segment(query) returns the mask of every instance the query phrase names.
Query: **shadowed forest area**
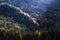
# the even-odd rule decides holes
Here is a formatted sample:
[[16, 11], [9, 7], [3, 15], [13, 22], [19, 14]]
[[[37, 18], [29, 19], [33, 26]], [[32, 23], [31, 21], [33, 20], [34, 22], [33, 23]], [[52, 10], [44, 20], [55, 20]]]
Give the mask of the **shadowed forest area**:
[[31, 33], [26, 33], [24, 36], [24, 33], [20, 33], [20, 34], [15, 32], [3, 30], [0, 29], [0, 40], [60, 40], [60, 31], [55, 31], [57, 30], [53, 31], [54, 30], [50, 31], [38, 32], [37, 30], [36, 32], [29, 34]]

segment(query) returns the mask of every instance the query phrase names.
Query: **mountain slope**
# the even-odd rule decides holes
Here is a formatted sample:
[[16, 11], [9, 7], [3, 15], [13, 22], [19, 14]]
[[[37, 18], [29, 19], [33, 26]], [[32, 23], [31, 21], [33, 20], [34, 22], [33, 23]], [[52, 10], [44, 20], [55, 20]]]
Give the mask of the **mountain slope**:
[[54, 29], [52, 30], [56, 29], [59, 30], [60, 28], [60, 10], [56, 8], [52, 7], [47, 8], [47, 11], [43, 14], [46, 19], [45, 25], [46, 24], [45, 26], [49, 28], [47, 29]]
[[14, 19], [14, 22], [17, 22], [21, 24], [26, 25], [27, 28], [31, 30], [35, 30], [40, 28], [38, 27], [39, 25], [37, 21], [37, 19], [33, 18], [27, 13], [24, 12], [20, 9], [19, 8], [7, 3], [0, 3], [0, 15], [2, 15], [6, 17], [10, 17], [13, 21]]

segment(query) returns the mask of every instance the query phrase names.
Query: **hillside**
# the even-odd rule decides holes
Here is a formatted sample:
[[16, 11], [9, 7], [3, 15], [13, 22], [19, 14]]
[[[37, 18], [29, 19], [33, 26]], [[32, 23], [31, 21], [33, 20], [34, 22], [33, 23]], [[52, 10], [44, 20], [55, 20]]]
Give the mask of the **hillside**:
[[24, 12], [20, 9], [19, 8], [12, 5], [10, 5], [6, 3], [1, 3], [0, 6], [0, 15], [2, 15], [7, 18], [11, 19], [15, 22], [13, 23], [18, 23], [19, 24], [23, 27], [25, 27], [29, 30], [26, 31], [32, 30], [30, 31], [33, 31], [41, 28], [38, 27], [39, 25], [37, 21], [38, 20], [32, 17], [27, 13]]

